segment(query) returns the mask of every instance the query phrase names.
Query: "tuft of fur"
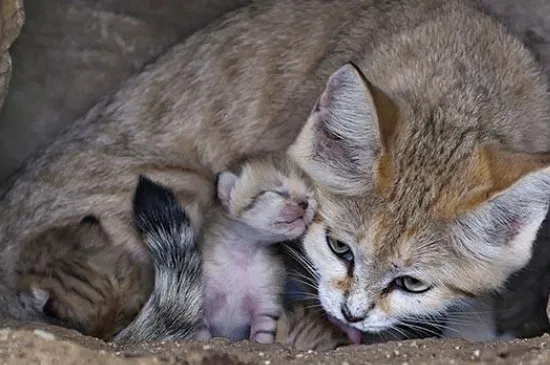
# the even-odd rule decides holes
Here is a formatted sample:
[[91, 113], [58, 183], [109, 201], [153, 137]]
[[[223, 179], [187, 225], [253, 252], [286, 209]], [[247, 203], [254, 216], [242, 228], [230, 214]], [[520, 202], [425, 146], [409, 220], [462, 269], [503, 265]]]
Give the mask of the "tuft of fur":
[[203, 307], [202, 262], [201, 255], [195, 241], [195, 235], [189, 219], [171, 191], [141, 175], [133, 202], [135, 223], [146, 244], [155, 268], [155, 279], [153, 292], [134, 321], [113, 339], [119, 342], [135, 342], [147, 340], [179, 340], [195, 337], [204, 326], [203, 317]]
[[210, 222], [205, 226], [201, 242], [204, 260], [205, 294], [205, 311], [208, 330], [212, 336], [240, 340], [248, 338], [263, 343], [272, 343], [275, 339], [276, 322], [281, 314], [282, 306], [283, 285], [286, 276], [282, 259], [273, 249], [274, 244], [295, 239], [301, 236], [311, 222], [316, 209], [316, 201], [305, 176], [281, 154], [275, 164], [273, 157], [256, 158], [246, 162], [241, 166], [239, 175], [227, 171], [220, 174], [217, 180], [217, 187], [220, 206], [211, 211]]

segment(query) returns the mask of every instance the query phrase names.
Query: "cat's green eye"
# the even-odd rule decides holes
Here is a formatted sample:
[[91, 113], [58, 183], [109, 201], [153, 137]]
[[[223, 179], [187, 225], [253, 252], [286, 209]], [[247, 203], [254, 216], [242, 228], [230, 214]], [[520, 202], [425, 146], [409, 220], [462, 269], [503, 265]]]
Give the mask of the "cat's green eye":
[[327, 233], [326, 237], [327, 243], [332, 252], [337, 256], [349, 262], [353, 261], [353, 254], [350, 247], [346, 244], [340, 241], [333, 238], [329, 235]]
[[425, 292], [432, 288], [431, 285], [410, 276], [403, 276], [395, 279], [394, 284], [400, 289], [410, 293], [416, 293], [416, 294]]

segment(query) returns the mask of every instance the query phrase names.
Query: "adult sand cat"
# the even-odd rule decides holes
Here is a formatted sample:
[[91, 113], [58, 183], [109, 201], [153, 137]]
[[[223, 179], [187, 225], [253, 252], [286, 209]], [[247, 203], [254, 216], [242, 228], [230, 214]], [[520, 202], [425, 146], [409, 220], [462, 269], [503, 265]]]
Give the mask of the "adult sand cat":
[[467, 0], [293, 1], [260, 2], [238, 11], [188, 38], [108, 97], [23, 167], [2, 193], [0, 239], [1, 315], [23, 319], [30, 314], [18, 303], [14, 263], [27, 238], [89, 214], [99, 218], [114, 245], [124, 246], [135, 255], [135, 264], [150, 270], [150, 261], [131, 221], [131, 200], [137, 175], [142, 173], [172, 189], [197, 228], [203, 208], [210, 203], [213, 175], [246, 155], [284, 149], [294, 142], [291, 154], [315, 181], [319, 202], [319, 217], [312, 225], [305, 240], [306, 250], [320, 274], [320, 300], [330, 313], [362, 330], [376, 331], [398, 323], [403, 318], [442, 311], [454, 301], [500, 287], [509, 274], [529, 261], [532, 241], [548, 207], [547, 151], [550, 145], [546, 85], [535, 61], [520, 43]]

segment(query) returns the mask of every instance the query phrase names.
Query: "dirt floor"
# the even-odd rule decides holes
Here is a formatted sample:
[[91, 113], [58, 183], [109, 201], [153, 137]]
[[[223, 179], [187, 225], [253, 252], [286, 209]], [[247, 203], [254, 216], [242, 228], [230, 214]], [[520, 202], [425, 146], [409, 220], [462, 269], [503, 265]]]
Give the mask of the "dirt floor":
[[188, 341], [177, 342], [145, 343], [132, 346], [122, 347], [78, 334], [77, 332], [50, 326], [14, 325], [0, 330], [0, 363], [8, 365], [15, 364], [69, 365], [74, 364], [106, 365], [123, 364], [138, 364], [142, 365], [157, 364], [208, 365], [281, 365], [285, 364], [308, 365], [336, 364], [341, 365], [367, 364], [410, 365], [437, 364], [487, 364], [546, 365], [550, 364], [550, 334], [534, 339], [486, 343], [470, 343], [460, 340], [450, 340], [430, 339], [344, 347], [328, 353], [320, 353], [309, 351], [299, 351], [276, 345], [268, 346], [247, 342], [231, 343], [225, 340], [215, 340], [204, 343]]

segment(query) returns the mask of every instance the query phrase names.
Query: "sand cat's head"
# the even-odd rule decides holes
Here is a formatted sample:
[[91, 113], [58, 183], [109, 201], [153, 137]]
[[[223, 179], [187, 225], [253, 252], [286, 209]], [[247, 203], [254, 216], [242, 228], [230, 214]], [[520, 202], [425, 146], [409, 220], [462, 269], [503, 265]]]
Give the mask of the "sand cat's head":
[[268, 234], [271, 238], [279, 240], [289, 240], [294, 239], [302, 235], [311, 223], [317, 204], [307, 178], [296, 165], [281, 155], [280, 158], [268, 156], [251, 160], [242, 165], [239, 176], [226, 170], [218, 175], [217, 189], [220, 202], [229, 216]]
[[533, 118], [544, 118], [542, 103], [545, 85], [536, 77], [525, 77], [516, 84], [508, 83], [506, 91], [496, 83], [480, 97], [468, 87], [468, 80], [454, 95], [451, 89], [438, 91], [441, 97], [434, 100], [410, 98], [410, 93], [389, 92], [373, 86], [353, 65], [346, 65], [333, 74], [304, 128], [289, 152], [314, 181], [317, 187], [318, 215], [304, 237], [305, 250], [319, 274], [319, 296], [324, 308], [335, 317], [363, 331], [375, 332], [390, 328], [401, 322], [441, 312], [462, 299], [499, 288], [511, 273], [525, 265], [531, 257], [531, 245], [547, 210], [550, 191], [549, 157], [541, 154], [528, 154], [506, 150], [503, 145], [522, 139], [521, 132], [509, 131], [514, 124], [519, 129]]

